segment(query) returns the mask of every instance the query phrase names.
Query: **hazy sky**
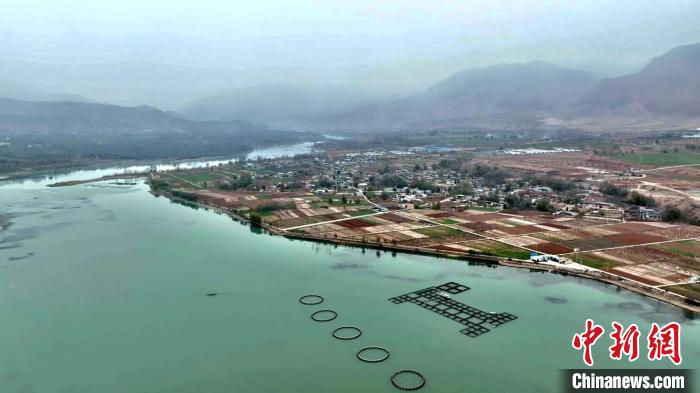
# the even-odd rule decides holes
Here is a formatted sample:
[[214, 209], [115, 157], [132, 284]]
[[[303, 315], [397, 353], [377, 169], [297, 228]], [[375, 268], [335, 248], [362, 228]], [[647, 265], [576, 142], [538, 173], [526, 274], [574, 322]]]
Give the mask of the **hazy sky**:
[[[163, 42], [185, 36], [184, 45], [200, 45], [193, 38], [204, 39], [215, 48], [212, 40], [226, 41], [225, 49], [236, 51], [239, 65], [252, 67], [320, 64], [330, 66], [373, 64], [430, 57], [447, 56], [467, 50], [506, 47], [602, 31], [685, 10], [698, 5], [696, 0], [589, 0], [585, 1], [521, 0], [470, 0], [458, 1], [436, 0], [365, 0], [343, 1], [323, 0], [261, 1], [201, 0], [1, 0], [0, 32], [53, 36], [71, 32], [97, 37], [95, 52], [114, 44], [117, 56], [126, 44], [117, 41], [126, 35], [148, 36], [132, 43], [137, 53], [145, 53], [144, 45], [168, 46]], [[75, 62], [95, 62], [116, 60], [97, 56], [91, 60], [84, 52], [73, 57]], [[31, 57], [32, 44], [24, 51], [9, 51], [10, 55]], [[36, 52], [48, 52], [40, 45], [36, 45]], [[183, 63], [183, 59], [174, 57], [171, 63]], [[43, 59], [38, 55], [40, 61], [51, 61], [50, 55]], [[275, 64], [271, 64], [271, 58], [278, 54]], [[58, 63], [71, 60], [57, 58]], [[259, 49], [268, 53], [255, 53]], [[168, 61], [159, 58], [148, 60]]]
[[39, 93], [78, 94], [99, 101], [127, 104], [151, 104], [170, 109], [213, 92], [265, 83], [327, 83], [345, 85], [386, 94], [419, 91], [463, 69], [494, 64], [541, 60], [611, 76], [636, 71], [652, 58], [680, 45], [700, 42], [700, 0], [400, 0], [57, 0], [0, 0], [0, 95], [32, 90]]
[[[109, 34], [130, 33], [152, 33], [156, 31], [164, 33], [224, 38], [241, 35], [250, 37], [292, 34], [387, 34], [415, 31], [440, 31], [444, 29], [462, 30], [486, 24], [494, 24], [504, 31], [532, 31], [567, 28], [565, 24], [576, 23], [568, 28], [579, 30], [583, 28], [598, 29], [631, 22], [679, 11], [698, 4], [696, 0], [588, 0], [584, 1], [562, 0], [470, 0], [458, 1], [436, 0], [350, 0], [346, 1], [322, 0], [261, 1], [201, 0], [43, 0], [3, 0], [0, 21], [3, 30], [30, 33], [84, 32]], [[538, 26], [527, 26], [536, 22]]]

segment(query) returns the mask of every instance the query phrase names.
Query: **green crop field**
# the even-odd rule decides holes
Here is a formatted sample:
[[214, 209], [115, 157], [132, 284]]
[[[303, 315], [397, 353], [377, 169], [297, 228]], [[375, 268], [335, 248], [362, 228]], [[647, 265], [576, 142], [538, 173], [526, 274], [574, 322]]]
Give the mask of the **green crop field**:
[[187, 172], [183, 173], [178, 173], [177, 176], [188, 181], [193, 182], [200, 182], [217, 180], [221, 178], [220, 174], [209, 172]]
[[414, 232], [420, 233], [427, 236], [432, 237], [452, 236], [461, 234], [463, 232], [457, 229], [452, 228], [443, 226], [439, 226], [437, 227], [423, 228], [414, 230]]
[[573, 258], [574, 261], [593, 268], [598, 269], [603, 269], [612, 268], [623, 265], [622, 263], [606, 258], [590, 253], [584, 253], [578, 255]]
[[473, 206], [469, 207], [469, 210], [481, 211], [490, 212], [496, 212], [503, 209], [497, 208], [486, 207], [476, 206]]
[[530, 251], [513, 246], [508, 246], [504, 245], [493, 250], [493, 255], [508, 258], [527, 260], [530, 258]]
[[[674, 247], [675, 243], [665, 243], [661, 244], [652, 245], [651, 247], [655, 248], [675, 254], [688, 257], [696, 257], [695, 253], [683, 248], [679, 247]], [[680, 245], [686, 245], [691, 246], [693, 243], [693, 241], [683, 241], [677, 243]]]
[[370, 210], [354, 210], [356, 211], [351, 211], [347, 212], [350, 216], [354, 217], [361, 216], [374, 213], [374, 211]]

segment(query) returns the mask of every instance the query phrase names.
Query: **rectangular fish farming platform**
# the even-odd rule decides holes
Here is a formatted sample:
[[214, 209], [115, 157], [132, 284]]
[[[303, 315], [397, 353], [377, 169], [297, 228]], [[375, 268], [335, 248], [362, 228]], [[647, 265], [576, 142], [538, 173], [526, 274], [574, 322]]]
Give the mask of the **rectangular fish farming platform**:
[[496, 327], [511, 321], [517, 319], [517, 316], [507, 313], [492, 313], [486, 312], [451, 299], [443, 295], [445, 293], [455, 295], [469, 290], [470, 288], [454, 282], [450, 282], [434, 287], [430, 287], [388, 299], [395, 304], [400, 304], [406, 302], [413, 303], [457, 322], [465, 326], [460, 332], [470, 337], [476, 337], [491, 330], [485, 326]]

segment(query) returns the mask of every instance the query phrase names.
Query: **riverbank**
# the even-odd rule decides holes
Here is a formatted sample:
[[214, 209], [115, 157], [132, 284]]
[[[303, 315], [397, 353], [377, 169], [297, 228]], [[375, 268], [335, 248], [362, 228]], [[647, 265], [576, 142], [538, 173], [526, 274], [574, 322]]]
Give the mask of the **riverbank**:
[[[289, 145], [262, 145], [238, 154], [222, 156], [208, 156], [184, 158], [159, 159], [145, 160], [119, 159], [92, 160], [86, 159], [75, 162], [66, 163], [58, 165], [31, 167], [0, 173], [0, 181], [12, 181], [30, 178], [58, 176], [72, 172], [89, 171], [99, 172], [110, 171], [117, 171], [146, 172], [149, 168], [154, 167], [158, 170], [164, 170], [188, 168], [194, 168], [200, 163], [205, 163], [215, 165], [239, 160], [244, 158], [248, 159], [267, 158], [282, 156], [292, 156], [311, 152], [319, 142], [307, 141]], [[95, 175], [94, 179], [100, 177]]]
[[[399, 244], [366, 242], [349, 239], [339, 239], [323, 237], [305, 233], [293, 232], [262, 223], [258, 225], [264, 230], [272, 234], [286, 238], [347, 246], [425, 255], [512, 267], [522, 269], [544, 271], [554, 274], [569, 275], [592, 280], [608, 284], [696, 313], [700, 313], [700, 304], [696, 301], [675, 293], [634, 281], [600, 270], [586, 267], [585, 271], [580, 269], [581, 265], [553, 264], [534, 263], [526, 260], [500, 257], [475, 253], [438, 250], [424, 247], [408, 246]], [[191, 204], [227, 215], [241, 222], [250, 223], [248, 218], [228, 209], [209, 203], [198, 201], [197, 202], [177, 197], [168, 191], [151, 189], [151, 194], [187, 204]]]
[[136, 179], [148, 176], [148, 172], [141, 172], [137, 173], [126, 173], [111, 175], [106, 175], [101, 177], [89, 179], [81, 180], [77, 180], [65, 181], [53, 183], [46, 185], [49, 187], [62, 187], [78, 185], [91, 183], [108, 180], [127, 179]]

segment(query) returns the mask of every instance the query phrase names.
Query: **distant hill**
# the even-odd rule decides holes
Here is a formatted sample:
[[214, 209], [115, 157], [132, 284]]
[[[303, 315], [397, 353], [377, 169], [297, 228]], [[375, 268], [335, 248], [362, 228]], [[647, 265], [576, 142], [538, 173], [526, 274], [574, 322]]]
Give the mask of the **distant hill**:
[[48, 93], [35, 88], [36, 87], [30, 85], [13, 81], [5, 80], [0, 79], [0, 97], [5, 97], [19, 100], [36, 101], [63, 101], [86, 102], [90, 102], [90, 100], [77, 94], [64, 94]]
[[173, 116], [154, 108], [145, 106], [137, 107], [128, 107], [91, 103], [63, 101], [51, 102], [42, 102], [24, 101], [5, 98], [0, 98], [0, 129], [8, 133], [84, 133], [89, 134], [126, 131], [172, 131], [188, 127], [188, 121]]
[[471, 115], [481, 115], [497, 113], [555, 112], [592, 87], [597, 80], [596, 76], [588, 72], [569, 69], [542, 62], [531, 62], [522, 64], [505, 64], [465, 70], [452, 76], [428, 89], [423, 96], [423, 100], [429, 100], [448, 107], [456, 116]]
[[431, 87], [424, 92], [407, 99], [386, 103], [366, 106], [335, 116], [329, 116], [322, 120], [326, 126], [335, 125], [342, 127], [355, 126], [401, 127], [417, 123], [443, 122], [456, 119], [481, 118], [501, 114], [506, 116], [539, 113], [556, 113], [593, 86], [597, 80], [595, 75], [587, 72], [569, 69], [542, 62], [529, 62], [531, 63], [506, 64], [470, 69], [457, 73]]
[[0, 98], [0, 129], [7, 133], [64, 133], [94, 135], [100, 133], [140, 132], [141, 131], [167, 133], [219, 132], [228, 133], [259, 127], [245, 121], [194, 121], [147, 106], [129, 107], [105, 104], [78, 102], [37, 102]]
[[350, 110], [356, 106], [376, 101], [377, 97], [372, 94], [331, 85], [273, 84], [261, 84], [225, 92], [197, 100], [177, 111], [190, 118], [202, 120], [218, 120], [241, 119], [275, 125], [295, 123], [295, 119], [312, 115], [329, 114]]
[[654, 59], [639, 72], [626, 76], [601, 81], [589, 92], [576, 101], [575, 107], [578, 114], [587, 115], [609, 115], [632, 116], [643, 114], [652, 114], [670, 116], [700, 116], [700, 43], [675, 48], [663, 55]]
[[259, 146], [282, 144], [321, 139], [318, 134], [276, 130], [244, 121], [193, 121], [147, 106], [131, 107], [79, 102], [34, 102], [0, 98], [0, 137], [10, 145], [2, 150], [8, 157], [29, 158], [52, 156], [64, 156], [143, 159], [168, 158], [183, 158], [237, 154]]

